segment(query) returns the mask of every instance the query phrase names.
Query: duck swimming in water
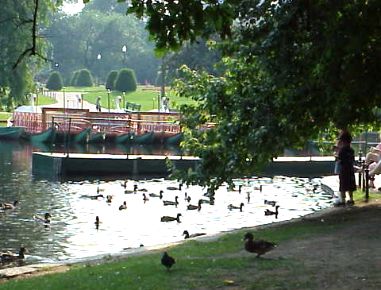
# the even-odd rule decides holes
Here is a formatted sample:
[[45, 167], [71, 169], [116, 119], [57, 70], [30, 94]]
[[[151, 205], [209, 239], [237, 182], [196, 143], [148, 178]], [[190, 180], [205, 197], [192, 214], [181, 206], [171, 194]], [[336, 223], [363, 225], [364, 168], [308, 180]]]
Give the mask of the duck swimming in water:
[[119, 206], [119, 210], [122, 210], [127, 209], [126, 201], [124, 201], [122, 205]]
[[51, 214], [47, 212], [48, 213], [45, 213], [43, 217], [38, 215], [34, 215], [33, 217], [35, 221], [40, 222], [46, 224], [50, 224], [51, 220]]
[[163, 197], [163, 190], [160, 190], [159, 194], [151, 193], [148, 195], [151, 197], [159, 197], [161, 200]]
[[264, 204], [270, 205], [274, 207], [276, 205], [276, 201], [266, 200], [264, 200]]
[[275, 248], [277, 245], [274, 243], [263, 240], [254, 240], [253, 235], [249, 232], [245, 234], [244, 239], [244, 246], [245, 250], [251, 253], [255, 253], [258, 255], [255, 257], [259, 257]]
[[279, 210], [278, 210], [280, 206], [278, 204], [275, 208], [275, 211], [272, 211], [268, 209], [265, 210], [265, 215], [267, 216], [271, 215], [275, 215], [275, 218], [277, 218], [279, 213]]
[[241, 203], [240, 206], [234, 206], [233, 204], [229, 204], [228, 207], [229, 210], [235, 209], [239, 209], [242, 213], [242, 209], [244, 205], [244, 203]]
[[202, 202], [203, 201], [199, 200], [198, 203], [197, 207], [196, 205], [189, 204], [187, 207], [188, 210], [196, 210], [196, 209], [200, 211], [201, 210], [201, 206]]
[[177, 206], [179, 204], [178, 200], [178, 196], [175, 196], [175, 201], [169, 201], [167, 200], [163, 201], [164, 206], [173, 205]]
[[176, 222], [180, 223], [180, 216], [182, 216], [180, 212], [179, 214], [178, 212], [177, 217], [166, 216], [162, 216], [161, 218], [161, 222], [165, 222], [178, 221]]
[[9, 263], [24, 259], [25, 258], [26, 248], [24, 247], [20, 247], [18, 254], [10, 252], [0, 253], [0, 262], [4, 264], [7, 263]]
[[18, 200], [16, 200], [12, 203], [0, 203], [0, 209], [7, 210], [15, 209], [18, 204]]

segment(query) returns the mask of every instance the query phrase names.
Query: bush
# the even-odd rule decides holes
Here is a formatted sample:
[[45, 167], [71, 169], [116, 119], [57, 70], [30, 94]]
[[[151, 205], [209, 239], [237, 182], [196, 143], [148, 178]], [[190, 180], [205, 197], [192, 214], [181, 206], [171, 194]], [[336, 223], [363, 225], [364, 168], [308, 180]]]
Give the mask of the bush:
[[131, 92], [136, 91], [137, 86], [135, 72], [131, 69], [121, 69], [118, 74], [117, 78], [115, 82], [115, 90], [117, 90], [123, 92]]
[[55, 71], [56, 72], [52, 72], [49, 77], [46, 85], [47, 89], [52, 90], [61, 90], [63, 86], [63, 83], [62, 78], [59, 72]]
[[90, 71], [86, 69], [82, 69], [81, 71], [80, 69], [76, 82], [76, 86], [83, 87], [89, 87], [93, 86], [93, 82], [92, 77]]
[[117, 78], [118, 74], [118, 71], [114, 70], [112, 70], [108, 75], [106, 82], [105, 88], [107, 89], [114, 90], [115, 88], [115, 82]]
[[72, 77], [70, 81], [70, 85], [73, 86], [77, 86], [77, 81], [79, 73], [78, 69], [76, 72], [75, 70], [72, 74]]

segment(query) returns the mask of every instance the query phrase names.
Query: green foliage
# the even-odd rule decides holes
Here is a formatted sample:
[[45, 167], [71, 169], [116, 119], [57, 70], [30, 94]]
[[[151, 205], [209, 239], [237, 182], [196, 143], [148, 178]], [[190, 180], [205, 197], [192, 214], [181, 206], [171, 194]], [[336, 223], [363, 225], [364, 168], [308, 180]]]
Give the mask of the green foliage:
[[114, 70], [112, 70], [108, 75], [106, 82], [105, 88], [107, 89], [114, 90], [115, 86], [115, 82], [117, 78], [118, 75], [118, 71]]
[[[381, 67], [380, 56], [379, 18], [381, 7], [376, 0], [322, 1], [261, 1], [257, 0], [235, 1], [219, 1], [215, 6], [208, 1], [201, 6], [201, 0], [188, 1], [183, 12], [176, 11], [181, 7], [170, 2], [153, 4], [145, 1], [133, 1], [129, 11], [140, 16], [148, 16], [147, 26], [156, 42], [157, 48], [177, 48], [182, 41], [190, 39], [196, 34], [207, 35], [215, 28], [221, 34], [230, 30], [233, 37], [219, 45], [224, 57], [222, 64], [225, 70], [220, 77], [214, 77], [202, 72], [195, 72], [186, 69], [177, 84], [180, 96], [188, 97], [196, 100], [195, 106], [184, 106], [182, 110], [184, 114], [183, 127], [186, 134], [185, 149], [192, 154], [202, 157], [202, 164], [197, 170], [179, 174], [185, 180], [215, 187], [235, 176], [258, 174], [265, 163], [282, 153], [284, 148], [291, 147], [296, 148], [301, 147], [309, 140], [314, 139], [328, 128], [341, 128], [374, 123], [380, 116], [374, 113], [379, 111], [381, 100], [381, 84], [377, 77]], [[208, 12], [228, 7], [230, 11], [221, 23], [227, 24], [236, 19], [235, 23], [226, 30], [223, 25], [206, 27], [205, 23], [219, 21], [219, 17]], [[199, 130], [206, 127], [211, 121], [215, 126], [208, 130]], [[176, 18], [181, 14], [181, 22]]]
[[71, 81], [70, 79], [70, 84], [71, 86], [75, 86], [77, 85], [77, 81], [79, 74], [79, 70], [75, 71], [72, 73]]
[[46, 87], [47, 89], [57, 91], [61, 90], [63, 86], [63, 83], [62, 78], [59, 72], [56, 71], [51, 73], [47, 82]]
[[133, 70], [131, 69], [124, 69], [120, 70], [115, 81], [115, 90], [117, 90], [123, 92], [132, 92], [136, 90], [137, 86], [135, 74]]
[[87, 69], [83, 69], [79, 71], [78, 76], [76, 80], [76, 86], [83, 87], [93, 86], [93, 82], [91, 74], [89, 70]]

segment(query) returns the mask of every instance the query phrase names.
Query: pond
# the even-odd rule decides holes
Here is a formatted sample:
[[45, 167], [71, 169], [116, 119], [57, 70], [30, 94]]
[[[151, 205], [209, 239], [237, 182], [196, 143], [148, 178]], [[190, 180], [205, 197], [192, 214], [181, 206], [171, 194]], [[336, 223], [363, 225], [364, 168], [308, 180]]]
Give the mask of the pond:
[[[202, 203], [200, 210], [188, 210], [188, 204], [197, 205], [200, 199], [211, 201], [206, 195], [206, 189], [198, 186], [183, 186], [180, 190], [178, 182], [162, 178], [118, 179], [95, 179], [91, 177], [85, 180], [47, 180], [34, 177], [31, 172], [31, 158], [32, 150], [41, 150], [28, 144], [0, 142], [0, 202], [11, 202], [18, 200], [18, 204], [14, 210], [0, 211], [0, 251], [16, 251], [23, 244], [28, 250], [25, 264], [74, 261], [101, 255], [122, 253], [141, 246], [148, 247], [184, 240], [183, 231], [188, 230], [190, 234], [200, 232], [210, 235], [239, 228], [265, 224], [292, 219], [332, 206], [332, 193], [324, 186], [321, 178], [271, 177], [255, 177], [235, 180], [235, 189], [231, 190], [225, 185], [218, 189], [211, 203]], [[50, 226], [35, 220], [34, 215], [44, 215], [47, 211], [52, 215]], [[265, 204], [265, 200], [275, 201], [279, 208], [279, 215], [265, 215], [265, 210], [275, 211], [275, 207]], [[180, 222], [161, 222], [161, 216], [175, 216], [181, 212]], [[174, 201], [178, 195], [178, 206], [171, 205], [165, 206], [163, 200]], [[244, 204], [242, 209], [227, 209], [230, 204], [237, 205]], [[149, 194], [158, 194], [163, 190], [163, 198], [149, 196]], [[101, 194], [105, 198], [92, 199], [88, 197]], [[94, 224], [97, 215], [100, 220], [99, 228]], [[106, 201], [106, 195], [112, 196], [112, 203]], [[118, 210], [125, 201], [128, 208]], [[160, 152], [164, 154], [166, 149], [160, 148]], [[150, 199], [144, 201], [143, 194]], [[139, 189], [134, 193], [134, 185]], [[184, 199], [190, 196], [190, 202]]]

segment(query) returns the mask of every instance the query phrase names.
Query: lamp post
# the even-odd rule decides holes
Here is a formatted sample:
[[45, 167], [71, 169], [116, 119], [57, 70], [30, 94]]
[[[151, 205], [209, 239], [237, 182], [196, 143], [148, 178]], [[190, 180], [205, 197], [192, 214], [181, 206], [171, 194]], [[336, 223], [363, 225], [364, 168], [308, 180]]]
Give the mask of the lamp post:
[[123, 65], [125, 65], [126, 59], [127, 46], [125, 45], [124, 44], [122, 48], [123, 58]]
[[155, 97], [152, 98], [153, 102], [153, 110], [155, 107]]
[[110, 89], [107, 89], [108, 101], [108, 111], [110, 114]]
[[102, 57], [101, 53], [98, 53], [97, 58], [98, 63], [97, 67], [98, 65], [97, 80], [97, 84], [99, 87], [99, 73], [100, 61], [102, 58]]
[[123, 97], [123, 110], [125, 110], [126, 106], [125, 94], [124, 90], [122, 93]]

